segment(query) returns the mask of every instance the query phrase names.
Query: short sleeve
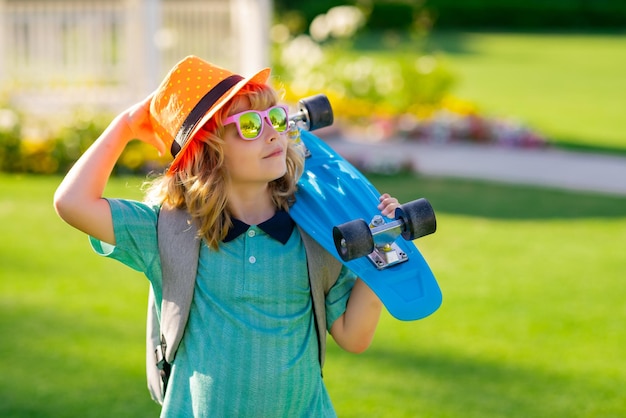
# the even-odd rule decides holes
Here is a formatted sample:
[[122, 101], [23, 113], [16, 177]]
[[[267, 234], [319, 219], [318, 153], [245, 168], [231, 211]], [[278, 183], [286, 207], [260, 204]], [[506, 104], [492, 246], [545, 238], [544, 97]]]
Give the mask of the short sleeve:
[[158, 251], [157, 233], [158, 207], [148, 205], [137, 201], [121, 199], [107, 199], [111, 209], [116, 246], [110, 245], [89, 236], [90, 242], [93, 249], [97, 254], [117, 260], [134, 269], [143, 272], [152, 280], [151, 274], [155, 268], [155, 263], [160, 263]]
[[354, 273], [345, 266], [343, 266], [338, 279], [332, 287], [326, 297], [326, 325], [328, 331], [334, 322], [345, 312], [350, 294], [357, 277]]

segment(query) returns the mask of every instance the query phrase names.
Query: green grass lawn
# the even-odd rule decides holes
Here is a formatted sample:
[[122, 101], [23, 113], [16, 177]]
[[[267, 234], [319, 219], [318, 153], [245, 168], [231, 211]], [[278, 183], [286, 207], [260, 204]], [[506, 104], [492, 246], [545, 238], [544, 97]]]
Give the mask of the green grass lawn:
[[626, 62], [626, 34], [543, 34], [485, 33], [444, 33], [433, 33], [428, 42], [430, 50], [442, 52], [459, 80], [452, 94], [477, 104], [485, 114], [517, 119], [525, 122], [554, 141], [579, 146], [604, 147], [626, 150]]
[[[362, 356], [344, 353], [331, 343], [324, 376], [340, 417], [622, 417], [626, 415], [626, 334], [623, 329], [626, 318], [625, 289], [626, 198], [528, 187], [404, 175], [391, 177], [371, 177], [381, 190], [388, 191], [404, 201], [424, 196], [432, 202], [438, 217], [438, 232], [417, 242], [436, 275], [445, 297], [442, 307], [430, 317], [416, 322], [401, 322], [384, 314], [373, 346]], [[148, 286], [142, 275], [92, 253], [85, 236], [62, 223], [55, 215], [50, 201], [60, 178], [0, 175], [0, 219], [2, 226], [0, 284], [0, 365], [4, 375], [0, 381], [0, 417], [156, 417], [159, 407], [151, 401], [145, 388], [144, 359], [145, 306]], [[139, 179], [116, 178], [109, 187], [110, 196], [139, 197]]]

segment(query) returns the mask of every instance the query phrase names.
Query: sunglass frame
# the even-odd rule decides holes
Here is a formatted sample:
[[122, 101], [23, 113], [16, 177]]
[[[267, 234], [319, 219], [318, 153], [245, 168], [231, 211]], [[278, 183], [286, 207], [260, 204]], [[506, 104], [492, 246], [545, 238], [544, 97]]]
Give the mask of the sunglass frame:
[[[275, 105], [263, 110], [247, 110], [237, 113], [226, 118], [223, 123], [224, 127], [234, 122], [236, 126], [239, 136], [244, 140], [252, 141], [258, 139], [263, 133], [266, 120], [277, 132], [282, 133], [288, 131], [289, 121], [289, 116], [288, 107], [281, 105]], [[249, 113], [253, 113], [259, 116], [261, 121], [260, 128], [257, 135], [253, 137], [246, 137], [241, 130], [240, 121], [241, 117]], [[280, 126], [278, 127], [273, 124], [270, 118], [270, 112], [276, 109], [283, 109], [285, 116], [285, 126], [283, 130], [279, 130]]]

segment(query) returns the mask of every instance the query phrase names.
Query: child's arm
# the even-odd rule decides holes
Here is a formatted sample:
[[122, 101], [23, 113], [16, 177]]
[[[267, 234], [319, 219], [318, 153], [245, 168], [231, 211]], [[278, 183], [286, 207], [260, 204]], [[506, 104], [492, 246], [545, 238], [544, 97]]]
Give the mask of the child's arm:
[[367, 349], [371, 343], [376, 329], [382, 308], [382, 304], [378, 298], [361, 279], [357, 279], [352, 289], [345, 313], [335, 321], [331, 327], [330, 332], [334, 339], [340, 347], [347, 351], [355, 353], [361, 353]]
[[154, 145], [162, 156], [165, 150], [164, 144], [156, 138], [152, 130], [149, 115], [149, 111], [151, 96], [118, 115], [88, 150], [84, 153], [70, 170], [56, 191], [54, 198], [54, 206], [59, 216], [70, 225], [100, 240], [115, 245], [115, 240], [110, 209], [107, 201], [103, 197], [104, 189], [116, 162], [127, 144], [133, 139], [139, 139]]
[[[357, 279], [351, 292], [346, 309], [343, 315], [336, 320], [331, 327], [330, 332], [337, 344], [345, 350], [351, 352], [360, 353], [366, 350], [371, 343], [379, 320], [382, 308], [382, 304], [378, 297], [371, 290], [361, 279]], [[378, 207], [382, 214], [391, 218], [394, 217], [395, 210], [399, 205], [397, 200], [387, 194], [383, 194], [380, 198], [380, 204]]]

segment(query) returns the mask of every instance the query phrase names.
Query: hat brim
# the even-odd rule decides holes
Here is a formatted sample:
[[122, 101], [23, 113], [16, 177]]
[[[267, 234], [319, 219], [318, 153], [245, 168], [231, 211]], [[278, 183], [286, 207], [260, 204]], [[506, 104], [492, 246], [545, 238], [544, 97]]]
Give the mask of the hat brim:
[[223, 95], [219, 100], [215, 102], [194, 127], [189, 135], [188, 139], [181, 148], [170, 165], [168, 172], [174, 171], [179, 162], [183, 157], [187, 148], [192, 141], [194, 137], [198, 132], [215, 114], [221, 108], [230, 100], [246, 85], [251, 82], [261, 84], [266, 84], [270, 77], [271, 69], [269, 68], [265, 68], [250, 76], [241, 80]]

